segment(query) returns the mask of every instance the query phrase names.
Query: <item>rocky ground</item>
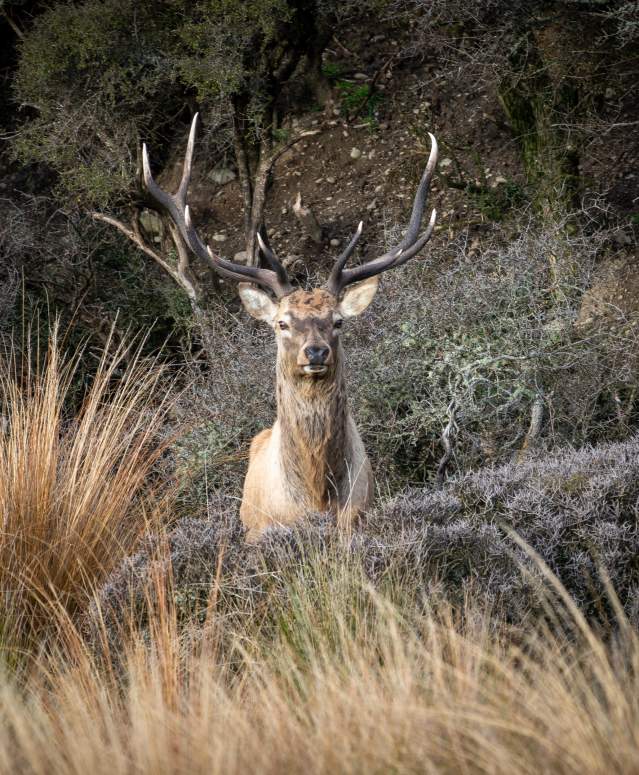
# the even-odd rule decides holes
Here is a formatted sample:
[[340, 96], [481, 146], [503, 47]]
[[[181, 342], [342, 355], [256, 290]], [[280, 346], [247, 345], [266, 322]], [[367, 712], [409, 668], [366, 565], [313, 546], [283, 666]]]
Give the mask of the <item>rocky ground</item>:
[[[499, 99], [500, 69], [458, 56], [457, 67], [435, 50], [406, 57], [409, 32], [358, 32], [345, 44], [334, 38], [325, 56], [325, 72], [330, 74], [331, 91], [325, 107], [301, 113], [284, 125], [285, 141], [302, 132], [317, 132], [286, 150], [274, 167], [267, 208], [269, 234], [276, 251], [301, 275], [323, 272], [347, 241], [360, 220], [364, 221], [363, 255], [372, 254], [396, 240], [409, 214], [414, 191], [429, 152], [428, 131], [438, 138], [441, 159], [429, 202], [439, 213], [436, 231], [446, 241], [463, 233], [470, 256], [480, 251], [485, 234], [508, 239], [534, 211], [522, 159], [521, 146], [506, 118]], [[582, 177], [579, 195], [594, 226], [610, 229], [609, 249], [602, 274], [604, 306], [610, 301], [610, 276], [619, 265], [624, 283], [632, 282], [636, 241], [639, 168], [638, 98], [625, 77], [611, 75], [607, 81], [592, 83], [599, 111], [580, 132], [579, 171]], [[222, 255], [242, 260], [242, 200], [233, 166], [208, 162], [195, 169], [192, 195], [193, 209], [203, 231]], [[294, 213], [297, 196], [313, 214], [321, 229], [321, 236], [311, 235]], [[633, 312], [638, 294], [623, 294], [624, 312]], [[164, 172], [164, 180], [170, 184], [178, 175], [176, 151], [176, 166]], [[355, 99], [368, 86], [369, 99]], [[592, 316], [586, 309], [583, 320]]]

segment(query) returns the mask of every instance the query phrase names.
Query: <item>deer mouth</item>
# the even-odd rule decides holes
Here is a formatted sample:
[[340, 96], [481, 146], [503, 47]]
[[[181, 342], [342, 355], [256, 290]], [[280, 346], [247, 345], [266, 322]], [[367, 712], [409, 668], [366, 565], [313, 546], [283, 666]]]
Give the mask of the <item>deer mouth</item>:
[[323, 375], [328, 371], [328, 366], [323, 364], [306, 364], [303, 368], [304, 373], [308, 375], [318, 376]]

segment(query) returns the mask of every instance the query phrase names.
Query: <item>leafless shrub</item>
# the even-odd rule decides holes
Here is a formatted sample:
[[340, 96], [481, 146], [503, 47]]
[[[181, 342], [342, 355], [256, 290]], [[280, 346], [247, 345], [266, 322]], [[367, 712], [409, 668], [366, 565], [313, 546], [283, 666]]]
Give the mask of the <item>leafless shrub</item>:
[[235, 508], [225, 503], [205, 521], [185, 519], [167, 536], [164, 554], [158, 551], [159, 539], [151, 537], [141, 552], [124, 563], [102, 589], [99, 615], [113, 634], [132, 612], [143, 625], [148, 603], [149, 580], [158, 569], [171, 576], [173, 597], [184, 619], [191, 621], [206, 612], [213, 580], [216, 599], [215, 615], [217, 623], [236, 622], [238, 615], [262, 627], [268, 614], [259, 604], [270, 596], [286, 594], [292, 576], [309, 574], [308, 557], [358, 564], [372, 583], [383, 590], [389, 579], [416, 603], [437, 591], [460, 604], [468, 594], [476, 595], [486, 605], [515, 623], [537, 615], [543, 610], [540, 595], [541, 577], [538, 564], [513, 539], [513, 531], [551, 568], [586, 614], [601, 621], [612, 616], [606, 585], [608, 578], [632, 620], [639, 615], [639, 570], [635, 561], [639, 551], [639, 436], [627, 442], [560, 452], [521, 464], [490, 468], [450, 481], [443, 489], [406, 491], [372, 514], [348, 539], [340, 534], [329, 515], [316, 515], [292, 528], [272, 527], [255, 546], [245, 544]]
[[276, 409], [274, 384], [275, 374], [275, 341], [271, 331], [251, 321], [240, 311], [232, 313], [221, 303], [210, 315], [209, 333], [215, 344], [215, 360], [203, 373], [198, 363], [192, 364], [192, 381], [179, 402], [176, 411], [177, 424], [187, 428], [173, 447], [173, 461], [181, 487], [181, 498], [186, 511], [192, 513], [194, 505], [199, 511], [212, 492], [220, 490], [231, 496], [239, 497], [248, 457], [248, 448], [253, 435], [273, 423]]
[[19, 286], [20, 269], [32, 244], [32, 234], [24, 214], [10, 199], [1, 199], [0, 205], [0, 327], [8, 322], [16, 300]]
[[613, 29], [613, 35], [622, 46], [629, 45], [636, 42], [639, 38], [639, 3], [635, 0], [617, 0], [613, 5], [601, 14], [604, 19], [612, 23]]
[[54, 299], [64, 286], [67, 292], [61, 301], [72, 304], [84, 294], [90, 281], [89, 266], [92, 249], [83, 237], [82, 229], [78, 221], [54, 208], [48, 198], [24, 195], [18, 195], [11, 198], [0, 199], [0, 293], [0, 322], [4, 315], [5, 321], [13, 310], [22, 274], [30, 287], [55, 288]]
[[357, 329], [358, 340], [349, 357], [354, 406], [379, 470], [420, 480], [432, 476], [442, 452], [439, 443], [451, 400], [455, 401], [459, 431], [456, 448], [456, 466], [462, 470], [491, 461], [510, 460], [524, 443], [534, 407], [543, 401], [545, 418], [542, 433], [546, 446], [569, 441], [574, 444], [626, 434], [634, 416], [631, 409], [623, 429], [610, 397], [613, 384], [627, 397], [632, 392], [635, 339], [633, 326], [579, 330], [573, 326], [604, 238], [578, 233], [571, 235], [564, 221], [541, 228], [530, 226], [506, 247], [488, 243], [483, 249], [469, 248], [463, 237], [447, 247], [458, 252], [446, 266], [444, 257], [434, 254], [429, 268], [416, 266], [386, 279], [372, 317]]
[[637, 524], [639, 490], [635, 487], [638, 443], [636, 436], [628, 442], [558, 452], [550, 457], [481, 471], [452, 481], [443, 491], [414, 490], [401, 495], [374, 516], [367, 529], [389, 538], [404, 563], [411, 557], [410, 572], [419, 574], [434, 561], [441, 564], [445, 584], [476, 579], [489, 598], [506, 604], [512, 616], [530, 609], [530, 587], [512, 571], [517, 563], [528, 564], [526, 552], [514, 551], [507, 532], [514, 531], [547, 562], [581, 606], [593, 616], [607, 608], [601, 577], [602, 568], [618, 590], [628, 611], [635, 617], [639, 579], [633, 558], [639, 547]]
[[[629, 320], [617, 328], [576, 329], [574, 325], [603, 237], [570, 232], [564, 221], [539, 228], [531, 225], [505, 247], [487, 239], [483, 248], [470, 247], [463, 236], [442, 250], [435, 249], [429, 260], [386, 275], [371, 312], [344, 328], [349, 400], [383, 488], [432, 480], [443, 452], [440, 441], [451, 401], [455, 400], [458, 434], [449, 472], [514, 458], [526, 444], [533, 412], [543, 415], [534, 440], [547, 448], [567, 442], [574, 444], [627, 436], [635, 426], [635, 329]], [[239, 498], [251, 436], [273, 423], [276, 412], [274, 386], [275, 345], [272, 332], [249, 321], [242, 311], [230, 313], [221, 306], [212, 316], [211, 329], [217, 357], [204, 376], [194, 371], [194, 380], [179, 406], [179, 420], [192, 426], [174, 451], [187, 509], [206, 503], [206, 491], [222, 490]]]

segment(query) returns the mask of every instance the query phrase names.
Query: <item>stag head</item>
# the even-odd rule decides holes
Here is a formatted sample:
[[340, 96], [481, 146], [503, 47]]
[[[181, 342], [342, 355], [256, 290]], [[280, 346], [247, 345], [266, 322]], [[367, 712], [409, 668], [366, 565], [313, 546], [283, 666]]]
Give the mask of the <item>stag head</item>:
[[379, 279], [375, 276], [350, 287], [338, 298], [325, 289], [318, 288], [311, 291], [297, 290], [279, 300], [274, 300], [265, 292], [249, 284], [241, 284], [239, 291], [244, 307], [254, 318], [266, 322], [274, 329], [278, 346], [279, 364], [290, 377], [321, 379], [332, 376], [339, 366], [341, 355], [339, 337], [345, 319], [358, 315], [366, 309], [371, 302], [377, 289]]
[[229, 261], [215, 254], [200, 238], [193, 224], [186, 200], [191, 171], [198, 114], [193, 118], [186, 152], [182, 180], [175, 195], [162, 191], [151, 175], [146, 145], [143, 146], [143, 166], [145, 183], [149, 192], [159, 205], [170, 214], [190, 249], [224, 278], [240, 282], [239, 293], [246, 310], [255, 318], [271, 325], [275, 332], [278, 344], [279, 361], [291, 375], [318, 380], [334, 374], [340, 359], [339, 335], [345, 319], [358, 315], [368, 307], [377, 291], [379, 274], [402, 265], [421, 251], [432, 235], [436, 218], [435, 209], [423, 234], [419, 233], [432, 177], [437, 163], [438, 149], [435, 137], [431, 134], [431, 150], [427, 164], [417, 190], [407, 231], [401, 242], [383, 255], [358, 266], [347, 268], [346, 263], [355, 250], [364, 226], [361, 222], [347, 247], [337, 259], [325, 287], [310, 291], [296, 290], [291, 283], [286, 270], [269, 245], [264, 228], [257, 236], [264, 267], [247, 266]]

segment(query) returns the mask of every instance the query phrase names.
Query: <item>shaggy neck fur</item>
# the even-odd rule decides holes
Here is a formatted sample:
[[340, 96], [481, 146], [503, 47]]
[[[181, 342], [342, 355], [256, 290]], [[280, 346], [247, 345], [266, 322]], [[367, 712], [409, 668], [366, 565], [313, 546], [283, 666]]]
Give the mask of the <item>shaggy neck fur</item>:
[[278, 357], [277, 368], [277, 386], [278, 420], [281, 432], [280, 457], [282, 468], [286, 475], [290, 492], [309, 510], [332, 510], [336, 503], [336, 492], [347, 473], [347, 460], [350, 454], [348, 435], [348, 416], [341, 348], [337, 347], [335, 353], [334, 371], [323, 379], [303, 377], [289, 370], [283, 358]]

